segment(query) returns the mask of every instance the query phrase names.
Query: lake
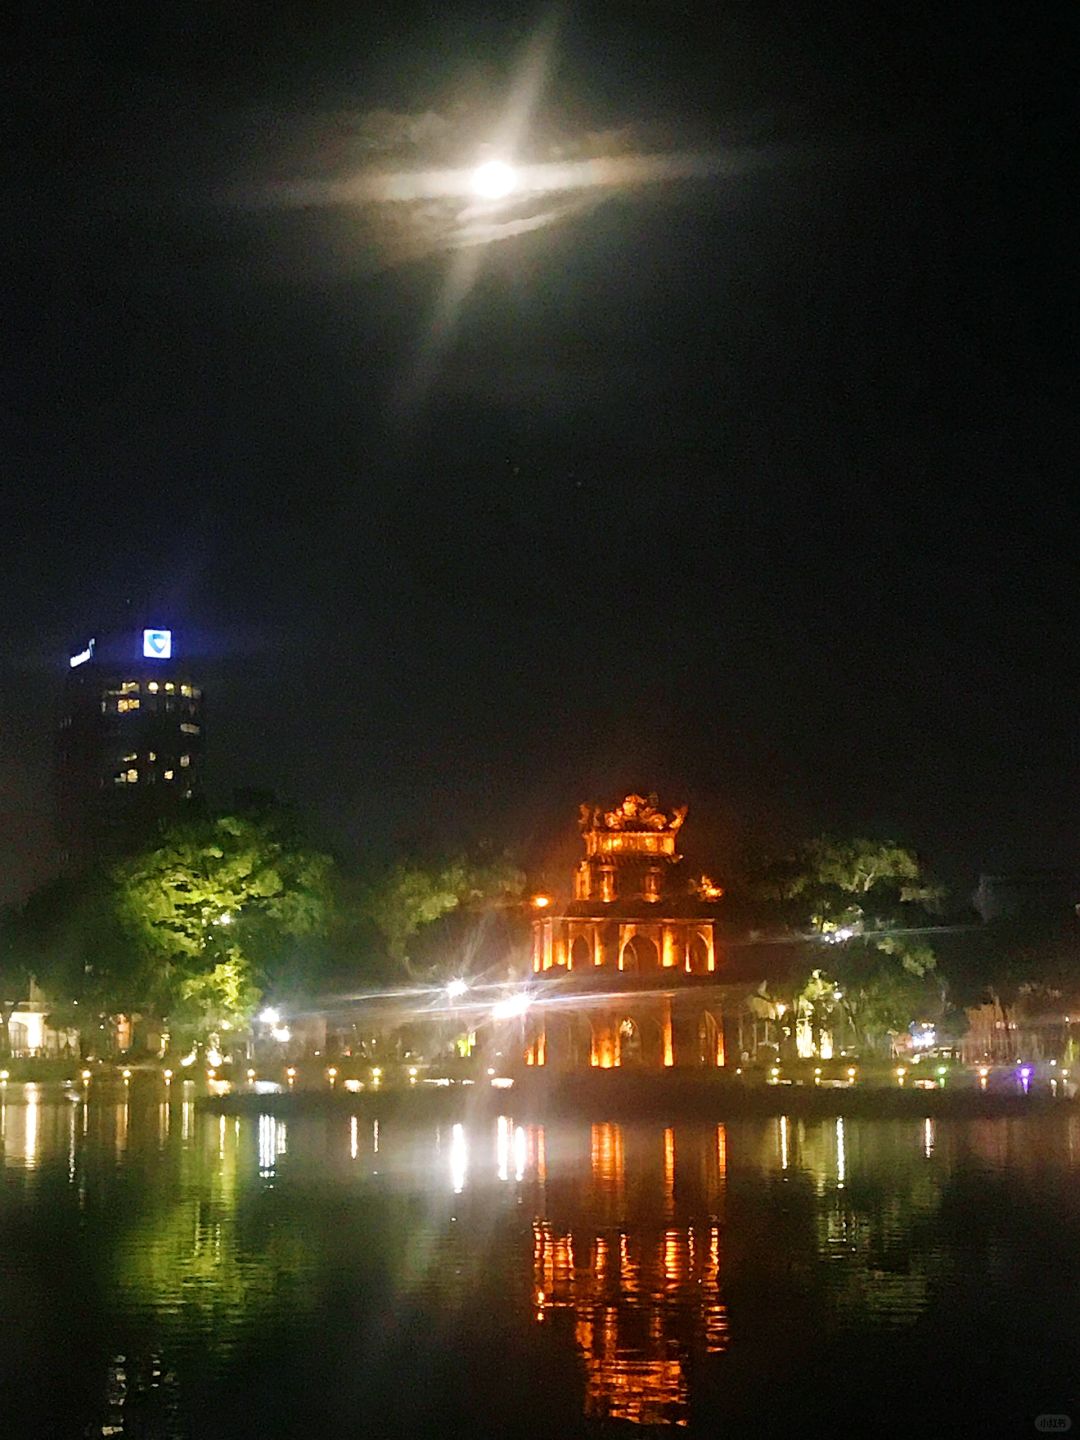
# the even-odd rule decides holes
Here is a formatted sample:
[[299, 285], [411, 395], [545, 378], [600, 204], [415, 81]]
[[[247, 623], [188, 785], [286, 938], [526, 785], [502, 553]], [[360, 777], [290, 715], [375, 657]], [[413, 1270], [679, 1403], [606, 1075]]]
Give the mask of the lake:
[[167, 1102], [157, 1082], [136, 1076], [129, 1091], [95, 1084], [88, 1096], [7, 1083], [0, 1096], [0, 1434], [12, 1437], [224, 1437], [593, 1436], [679, 1433], [733, 1436], [1036, 1435], [1036, 1417], [1069, 1415], [1080, 1424], [1080, 1123], [1071, 1106], [1030, 1118], [886, 1120], [763, 1118], [708, 1124], [516, 1123], [508, 1094], [505, 1114], [437, 1124], [394, 1116], [227, 1117], [200, 1113], [179, 1084]]

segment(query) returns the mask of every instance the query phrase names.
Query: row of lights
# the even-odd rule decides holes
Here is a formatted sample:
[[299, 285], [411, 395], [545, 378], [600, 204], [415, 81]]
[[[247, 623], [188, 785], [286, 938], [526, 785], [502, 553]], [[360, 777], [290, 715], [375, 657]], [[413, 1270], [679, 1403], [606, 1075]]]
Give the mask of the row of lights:
[[[1033, 1067], [1024, 1065], [1017, 1068], [1017, 1076], [1023, 1081], [1029, 1081], [1033, 1073]], [[895, 1073], [899, 1083], [903, 1085], [909, 1069], [901, 1065], [896, 1068]], [[773, 1066], [769, 1068], [770, 1083], [777, 1083], [781, 1073], [781, 1067]], [[990, 1067], [980, 1066], [977, 1073], [980, 1080], [984, 1085], [990, 1074]], [[857, 1068], [853, 1066], [846, 1068], [846, 1075], [849, 1082], [853, 1083], [857, 1077]], [[947, 1065], [939, 1065], [936, 1069], [936, 1075], [941, 1078], [947, 1077], [949, 1070]], [[1057, 1074], [1061, 1079], [1068, 1079], [1070, 1074], [1069, 1069], [1058, 1069]], [[815, 1083], [819, 1083], [823, 1072], [819, 1065], [814, 1070]], [[1057, 1068], [1057, 1061], [1052, 1059], [1049, 1063], [1052, 1068]], [[738, 1076], [742, 1074], [742, 1068], [738, 1067], [735, 1072]]]

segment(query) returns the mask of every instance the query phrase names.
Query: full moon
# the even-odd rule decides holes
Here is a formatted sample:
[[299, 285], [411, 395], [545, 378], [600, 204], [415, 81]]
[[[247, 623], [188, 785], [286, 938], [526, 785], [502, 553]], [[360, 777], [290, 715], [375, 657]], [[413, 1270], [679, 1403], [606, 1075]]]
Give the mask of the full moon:
[[516, 188], [517, 180], [516, 174], [511, 166], [502, 161], [493, 160], [480, 165], [473, 173], [471, 179], [471, 188], [474, 194], [482, 198], [494, 200], [503, 198]]

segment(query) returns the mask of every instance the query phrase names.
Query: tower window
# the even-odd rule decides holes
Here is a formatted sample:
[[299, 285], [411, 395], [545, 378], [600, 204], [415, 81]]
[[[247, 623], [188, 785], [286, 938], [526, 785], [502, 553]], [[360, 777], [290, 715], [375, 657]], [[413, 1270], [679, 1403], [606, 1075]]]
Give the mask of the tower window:
[[126, 771], [126, 782], [130, 784], [137, 783], [139, 778], [138, 771], [137, 769], [131, 768]]
[[150, 751], [147, 757], [148, 761], [152, 762], [156, 761], [157, 757], [156, 752]]
[[181, 684], [180, 691], [181, 695], [190, 698], [192, 697], [193, 693], [191, 685], [187, 684]]
[[176, 688], [174, 682], [166, 682], [165, 687], [166, 693], [174, 693]]
[[175, 773], [174, 770], [170, 769], [163, 772], [163, 779], [167, 781], [173, 781]]
[[137, 710], [141, 707], [139, 698], [122, 698], [117, 701], [117, 712], [120, 713]]
[[150, 681], [147, 686], [148, 691], [153, 694], [157, 694], [159, 690], [159, 686], [158, 682]]
[[182, 722], [180, 726], [181, 733], [192, 735], [196, 735], [200, 733], [200, 727], [196, 724], [189, 722]]
[[139, 682], [130, 680], [122, 682], [120, 689], [122, 694], [138, 694], [140, 689]]
[[191, 756], [188, 754], [183, 754], [180, 758], [180, 765], [183, 769], [189, 767], [191, 762]]

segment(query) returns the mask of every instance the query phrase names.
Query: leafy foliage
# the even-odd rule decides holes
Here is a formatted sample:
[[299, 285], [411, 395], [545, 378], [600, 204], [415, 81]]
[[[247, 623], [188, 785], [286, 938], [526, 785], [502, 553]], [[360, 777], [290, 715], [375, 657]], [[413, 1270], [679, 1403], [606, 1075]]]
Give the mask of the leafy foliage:
[[834, 1028], [842, 1014], [864, 1045], [875, 1046], [891, 1032], [898, 1033], [940, 1001], [940, 989], [935, 980], [936, 956], [917, 931], [926, 925], [940, 901], [941, 891], [927, 880], [915, 853], [899, 845], [860, 838], [840, 840], [818, 836], [786, 855], [767, 859], [752, 878], [749, 889], [757, 904], [759, 923], [770, 929], [778, 925], [804, 935], [816, 935], [831, 944], [808, 944], [791, 980], [791, 997], [799, 1012], [810, 1017], [816, 1039], [822, 1030]]
[[524, 890], [525, 876], [505, 855], [476, 861], [462, 857], [427, 865], [412, 860], [397, 862], [368, 890], [363, 904], [382, 938], [388, 955], [398, 964], [409, 967], [415, 940], [421, 931], [455, 912], [488, 908], [516, 900]]
[[224, 815], [166, 829], [158, 844], [118, 864], [111, 876], [119, 921], [148, 963], [146, 997], [162, 1014], [172, 1010], [204, 1027], [226, 1020], [232, 1025], [247, 1023], [284, 942], [323, 933], [330, 922], [332, 860], [308, 847], [273, 818]]

